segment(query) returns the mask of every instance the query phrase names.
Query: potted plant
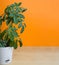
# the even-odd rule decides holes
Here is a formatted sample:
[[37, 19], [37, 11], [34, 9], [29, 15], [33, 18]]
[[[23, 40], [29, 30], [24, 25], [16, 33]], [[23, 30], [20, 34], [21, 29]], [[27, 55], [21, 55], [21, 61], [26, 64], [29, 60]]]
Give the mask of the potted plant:
[[[27, 11], [25, 10], [27, 9], [20, 6], [22, 4], [20, 1], [19, 3], [15, 3], [10, 5], [5, 8], [4, 13], [1, 17], [0, 15], [0, 64], [7, 64], [11, 62], [12, 61], [12, 57], [13, 47], [15, 50], [18, 46], [19, 43], [20, 47], [22, 46], [22, 41], [17, 31], [18, 29], [21, 35], [21, 32], [22, 34], [24, 30], [26, 26], [26, 25], [24, 21], [24, 17], [25, 18], [23, 14], [23, 12]], [[3, 29], [1, 27], [3, 22], [5, 22], [7, 26], [7, 28], [6, 29], [2, 31], [1, 29]], [[18, 26], [15, 26], [16, 25]]]

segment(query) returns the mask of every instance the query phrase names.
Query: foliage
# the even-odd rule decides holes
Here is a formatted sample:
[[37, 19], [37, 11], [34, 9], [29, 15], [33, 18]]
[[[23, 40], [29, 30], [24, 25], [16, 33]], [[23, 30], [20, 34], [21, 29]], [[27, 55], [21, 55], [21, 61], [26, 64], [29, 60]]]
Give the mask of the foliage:
[[[18, 29], [22, 29], [18, 32], [23, 33], [24, 29], [25, 29], [26, 25], [24, 22], [24, 18], [25, 18], [23, 14], [23, 11], [24, 13], [27, 9], [20, 6], [22, 3], [20, 1], [19, 3], [15, 3], [8, 6], [6, 8], [4, 11], [4, 12], [3, 16], [0, 16], [0, 47], [14, 47], [16, 49], [18, 45], [18, 42], [21, 48], [22, 44], [22, 41], [17, 32]], [[9, 27], [3, 31], [1, 31], [1, 27], [3, 22], [6, 22], [6, 25]], [[14, 26], [12, 25], [14, 24], [18, 25], [18, 28], [17, 28]]]

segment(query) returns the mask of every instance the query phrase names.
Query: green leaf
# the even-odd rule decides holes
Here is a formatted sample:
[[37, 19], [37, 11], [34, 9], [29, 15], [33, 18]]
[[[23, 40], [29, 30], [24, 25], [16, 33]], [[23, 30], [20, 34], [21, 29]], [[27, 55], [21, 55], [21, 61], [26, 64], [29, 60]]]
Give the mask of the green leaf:
[[15, 31], [17, 30], [14, 26], [13, 28], [12, 26], [11, 31], [14, 37], [18, 37], [18, 33]]
[[13, 31], [16, 31], [17, 29], [15, 26], [11, 28]]
[[6, 32], [6, 30], [4, 30], [4, 31], [0, 33], [0, 38], [1, 40]]
[[2, 20], [3, 22], [2, 17], [2, 16], [0, 16], [0, 25], [2, 25]]
[[17, 17], [15, 15], [13, 18], [13, 22], [16, 24], [18, 24]]
[[26, 25], [27, 24], [23, 23], [20, 33], [23, 33], [26, 26]]
[[26, 24], [24, 22], [24, 27], [26, 27]]
[[16, 16], [17, 16], [24, 19], [25, 18], [24, 15], [20, 14], [16, 14]]
[[2, 44], [0, 42], [0, 47], [2, 47]]
[[16, 28], [11, 26], [9, 27], [7, 32], [10, 40], [13, 41], [14, 41], [14, 38], [17, 37], [18, 37], [18, 35], [16, 31]]
[[9, 40], [8, 39], [8, 34], [6, 34], [4, 38], [5, 41]]
[[17, 39], [16, 42], [13, 43], [13, 46], [15, 50], [18, 46], [17, 43]]
[[17, 47], [17, 43], [14, 43], [14, 49], [18, 48]]
[[18, 28], [22, 27], [22, 22], [20, 22], [20, 25], [19, 23]]
[[16, 40], [14, 45], [14, 49], [16, 49], [18, 47], [17, 42], [19, 41]]
[[9, 15], [10, 18], [14, 17], [14, 15], [15, 14], [11, 13]]
[[0, 47], [6, 47], [6, 44], [7, 42], [3, 40], [0, 40]]
[[6, 21], [7, 26], [10, 22], [11, 20], [9, 17]]
[[2, 25], [2, 20], [0, 20], [0, 25]]
[[23, 18], [22, 20], [19, 16], [19, 18], [17, 18], [18, 23], [19, 22], [23, 22]]
[[18, 34], [16, 32], [12, 32], [14, 37], [18, 37]]
[[24, 26], [22, 26], [20, 33], [23, 33], [24, 31]]
[[16, 41], [11, 41], [9, 40], [10, 47], [14, 47], [15, 50], [18, 46], [17, 43], [17, 41], [15, 42]]
[[6, 13], [5, 15], [4, 13], [3, 20], [4, 21], [5, 21], [7, 17]]
[[11, 10], [9, 6], [7, 6], [6, 10], [5, 8], [5, 13], [8, 14], [9, 14]]
[[14, 6], [19, 6], [23, 3], [21, 2], [17, 3], [13, 3], [16, 5]]
[[9, 27], [7, 31], [8, 35], [8, 38], [12, 41], [14, 41], [14, 36], [12, 32], [11, 27]]
[[23, 3], [21, 2], [19, 2], [18, 5], [19, 6]]
[[19, 40], [20, 47], [22, 47], [23, 43], [22, 45], [22, 40]]
[[24, 8], [22, 9], [22, 13], [26, 11], [28, 9]]
[[9, 30], [8, 34], [8, 38], [12, 41], [14, 41], [14, 36]]

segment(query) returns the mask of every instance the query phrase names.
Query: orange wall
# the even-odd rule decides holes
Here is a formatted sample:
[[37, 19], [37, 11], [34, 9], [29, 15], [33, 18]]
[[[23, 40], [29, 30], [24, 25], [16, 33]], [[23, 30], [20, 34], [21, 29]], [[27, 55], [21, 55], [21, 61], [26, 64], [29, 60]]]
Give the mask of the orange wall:
[[12, 3], [21, 1], [22, 3], [23, 1], [23, 6], [27, 8], [28, 9], [27, 12], [26, 11], [24, 15], [26, 16], [25, 22], [27, 23], [27, 28], [26, 28], [24, 33], [20, 36], [24, 37], [22, 38], [23, 40], [23, 45], [26, 46], [59, 46], [59, 0], [0, 0], [0, 13], [1, 15], [3, 11], [6, 6]]

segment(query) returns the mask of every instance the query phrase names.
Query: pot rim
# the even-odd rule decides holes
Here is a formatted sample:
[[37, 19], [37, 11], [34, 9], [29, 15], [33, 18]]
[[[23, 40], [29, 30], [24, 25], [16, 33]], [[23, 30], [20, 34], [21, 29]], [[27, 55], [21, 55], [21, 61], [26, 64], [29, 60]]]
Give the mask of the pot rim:
[[1, 48], [14, 48], [12, 47], [0, 47]]

